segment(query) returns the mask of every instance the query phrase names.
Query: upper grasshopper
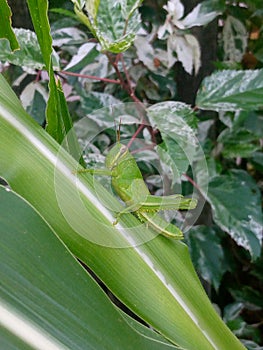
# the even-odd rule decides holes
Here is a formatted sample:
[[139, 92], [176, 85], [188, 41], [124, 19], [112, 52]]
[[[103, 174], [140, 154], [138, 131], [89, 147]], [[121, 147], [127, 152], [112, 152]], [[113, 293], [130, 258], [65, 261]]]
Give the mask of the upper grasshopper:
[[146, 223], [162, 235], [176, 239], [183, 239], [183, 234], [181, 230], [174, 225], [167, 222], [159, 216], [156, 212], [162, 210], [183, 210], [194, 209], [198, 202], [194, 199], [186, 198], [179, 194], [159, 197], [157, 196], [151, 195], [143, 179], [143, 177], [135, 159], [130, 152], [127, 146], [120, 143], [118, 134], [118, 141], [107, 154], [105, 162], [106, 170], [86, 169], [79, 171], [82, 172], [87, 172], [98, 173], [102, 175], [107, 175], [111, 176], [112, 185], [115, 191], [118, 195], [127, 205], [122, 211], [118, 213], [117, 218], [114, 224], [116, 224], [120, 215], [124, 213], [131, 212], [136, 215], [139, 220]]

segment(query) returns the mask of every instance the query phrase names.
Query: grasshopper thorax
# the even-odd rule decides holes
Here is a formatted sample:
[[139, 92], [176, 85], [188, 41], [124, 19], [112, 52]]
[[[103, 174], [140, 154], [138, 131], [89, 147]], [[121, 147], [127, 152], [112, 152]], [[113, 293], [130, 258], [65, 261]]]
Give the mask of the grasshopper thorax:
[[120, 143], [115, 144], [108, 153], [106, 157], [105, 164], [107, 168], [111, 170], [119, 164], [126, 156], [129, 152], [128, 147]]

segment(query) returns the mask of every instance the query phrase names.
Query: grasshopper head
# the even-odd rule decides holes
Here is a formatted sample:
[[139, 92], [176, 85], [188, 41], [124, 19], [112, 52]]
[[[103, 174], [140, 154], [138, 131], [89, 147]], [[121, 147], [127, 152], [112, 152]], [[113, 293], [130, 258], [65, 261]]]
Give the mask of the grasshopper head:
[[114, 145], [108, 153], [106, 157], [105, 164], [107, 168], [111, 170], [118, 165], [127, 154], [129, 152], [128, 148], [124, 145], [120, 143], [116, 143], [116, 145]]

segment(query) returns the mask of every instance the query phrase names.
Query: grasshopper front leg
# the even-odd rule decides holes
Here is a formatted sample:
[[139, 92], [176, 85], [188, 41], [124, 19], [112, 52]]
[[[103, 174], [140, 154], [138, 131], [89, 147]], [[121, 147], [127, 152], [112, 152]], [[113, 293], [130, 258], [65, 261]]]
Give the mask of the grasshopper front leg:
[[75, 173], [88, 173], [96, 175], [108, 176], [112, 176], [112, 171], [108, 169], [93, 169], [83, 168], [81, 169], [80, 169], [74, 172]]

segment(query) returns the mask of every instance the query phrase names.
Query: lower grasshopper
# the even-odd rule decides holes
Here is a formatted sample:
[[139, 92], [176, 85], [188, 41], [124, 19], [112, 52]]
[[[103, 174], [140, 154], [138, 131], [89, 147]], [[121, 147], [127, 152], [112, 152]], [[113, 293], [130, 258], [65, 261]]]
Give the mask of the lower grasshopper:
[[112, 224], [117, 224], [119, 216], [124, 213], [131, 212], [142, 222], [146, 223], [156, 231], [167, 237], [178, 239], [184, 239], [183, 234], [179, 228], [174, 225], [167, 222], [160, 217], [156, 212], [162, 210], [183, 210], [194, 209], [198, 202], [194, 199], [186, 198], [179, 194], [159, 197], [157, 196], [151, 195], [144, 181], [140, 170], [135, 159], [129, 151], [128, 147], [119, 142], [108, 152], [105, 162], [106, 170], [86, 169], [78, 171], [80, 172], [88, 172], [97, 173], [103, 175], [107, 175], [111, 176], [112, 185], [115, 191], [118, 195], [127, 205], [127, 207], [117, 214], [116, 221]]

